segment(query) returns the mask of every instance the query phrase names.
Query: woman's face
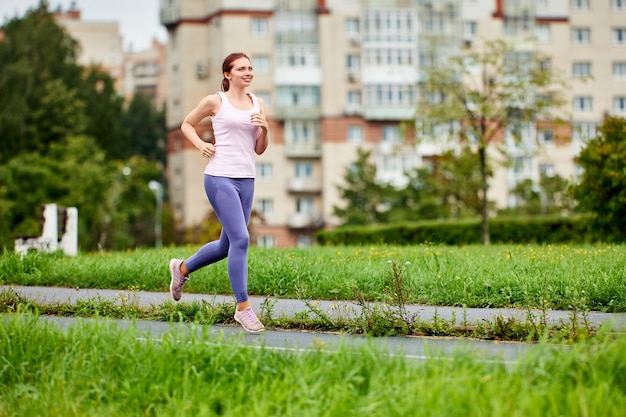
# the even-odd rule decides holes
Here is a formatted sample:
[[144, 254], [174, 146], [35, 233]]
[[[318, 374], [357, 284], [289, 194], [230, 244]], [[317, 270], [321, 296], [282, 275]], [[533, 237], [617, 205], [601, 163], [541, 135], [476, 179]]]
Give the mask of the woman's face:
[[253, 78], [253, 69], [251, 64], [249, 60], [245, 57], [241, 57], [233, 61], [233, 65], [230, 71], [226, 76], [233, 85], [244, 88], [250, 85]]

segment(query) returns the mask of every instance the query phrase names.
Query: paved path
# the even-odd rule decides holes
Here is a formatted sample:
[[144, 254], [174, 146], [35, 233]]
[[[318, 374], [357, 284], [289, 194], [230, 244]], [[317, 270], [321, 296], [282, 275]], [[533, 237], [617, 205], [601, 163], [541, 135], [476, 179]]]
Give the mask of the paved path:
[[[295, 351], [319, 350], [322, 346], [324, 351], [331, 352], [342, 346], [357, 349], [366, 342], [381, 347], [391, 355], [401, 355], [415, 360], [430, 359], [445, 360], [453, 352], [458, 351], [468, 353], [483, 360], [513, 364], [537, 347], [533, 344], [483, 341], [469, 339], [422, 337], [396, 337], [378, 338], [330, 333], [268, 330], [261, 335], [248, 334], [239, 327], [229, 326], [200, 326], [188, 324], [156, 322], [151, 321], [111, 320], [122, 327], [135, 326], [149, 337], [158, 337], [175, 326], [186, 331], [208, 331], [211, 336], [233, 338], [244, 345], [254, 348]], [[14, 286], [1, 285], [0, 291], [11, 288], [22, 296], [39, 304], [74, 303], [80, 299], [98, 298], [122, 303], [123, 300], [145, 306], [158, 305], [171, 300], [169, 293], [135, 292], [101, 289], [84, 289]], [[530, 313], [541, 318], [541, 312], [511, 309], [491, 309], [440, 307], [413, 305], [407, 307], [407, 312], [426, 321], [431, 321], [436, 316], [450, 321], [454, 316], [458, 324], [463, 323], [463, 316], [468, 324], [475, 324], [483, 320], [492, 321], [497, 317], [511, 317], [526, 321]], [[331, 317], [350, 317], [360, 313], [360, 306], [352, 302], [311, 301]], [[310, 310], [303, 300], [269, 298], [274, 302], [273, 317], [289, 316]], [[591, 325], [609, 324], [619, 330], [626, 330], [626, 314], [615, 314], [588, 312], [587, 319]], [[215, 305], [234, 301], [231, 296], [191, 294], [185, 293], [181, 302], [189, 303], [202, 300]], [[551, 324], [570, 321], [573, 313], [566, 311], [550, 311], [546, 319]], [[82, 319], [54, 317], [42, 317], [61, 326], [68, 326]], [[258, 313], [262, 305], [268, 299], [264, 297], [253, 297], [249, 300]]]

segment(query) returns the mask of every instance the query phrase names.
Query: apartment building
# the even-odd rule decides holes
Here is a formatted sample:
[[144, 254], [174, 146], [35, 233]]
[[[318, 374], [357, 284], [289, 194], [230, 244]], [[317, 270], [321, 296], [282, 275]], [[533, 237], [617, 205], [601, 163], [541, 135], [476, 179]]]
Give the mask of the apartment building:
[[123, 93], [126, 100], [130, 100], [134, 94], [138, 93], [151, 98], [153, 106], [157, 109], [162, 109], [166, 102], [168, 82], [167, 79], [167, 46], [154, 38], [149, 49], [124, 52]]
[[[342, 183], [345, 170], [355, 161], [358, 147], [370, 150], [381, 180], [402, 186], [406, 170], [421, 166], [425, 159], [439, 151], [431, 145], [412, 144], [401, 137], [400, 123], [414, 115], [420, 67], [429, 63], [424, 40], [434, 34], [445, 40], [441, 53], [452, 53], [490, 39], [502, 38], [518, 43], [520, 50], [538, 49], [553, 57], [550, 64], [563, 70], [571, 81], [570, 101], [571, 125], [567, 133], [573, 140], [561, 140], [549, 126], [527, 126], [524, 130], [525, 142], [542, 144], [533, 155], [520, 152], [512, 166], [498, 169], [491, 181], [489, 198], [501, 208], [518, 204], [509, 191], [527, 177], [537, 182], [541, 173], [558, 174], [571, 180], [577, 173], [573, 160], [585, 138], [592, 136], [605, 115], [626, 113], [626, 7], [623, 0], [255, 0], [161, 0], [161, 22], [169, 32], [168, 51], [169, 93], [167, 101], [169, 194], [176, 218], [184, 227], [199, 223], [211, 209], [203, 191], [202, 176], [206, 162], [180, 132], [182, 119], [204, 96], [220, 89], [222, 59], [230, 52], [241, 51], [250, 55], [256, 74], [251, 90], [266, 101], [271, 133], [270, 146], [264, 155], [258, 157], [255, 207], [264, 220], [255, 226], [254, 244], [270, 246], [312, 245], [315, 230], [340, 224], [332, 209], [341, 204], [336, 187]], [[210, 141], [210, 132], [205, 123], [199, 129], [202, 137]], [[593, 79], [583, 84], [578, 78], [591, 75]]]
[[128, 100], [136, 93], [141, 93], [151, 97], [155, 108], [161, 109], [167, 95], [167, 80], [166, 76], [167, 60], [167, 47], [155, 38], [150, 47], [144, 50], [137, 50], [123, 51], [123, 41], [118, 21], [89, 21], [83, 19], [80, 9], [72, 2], [68, 10], [63, 11], [60, 7], [54, 12], [55, 19], [79, 44], [78, 63], [84, 66], [99, 65], [114, 79], [117, 92]]
[[77, 59], [78, 63], [83, 66], [100, 65], [116, 82], [116, 88], [118, 92], [123, 93], [124, 54], [123, 44], [118, 22], [110, 21], [86, 21], [82, 19], [81, 12], [72, 2], [70, 8], [65, 11], [59, 9], [54, 12], [55, 19], [60, 26], [64, 27], [73, 38], [78, 41], [80, 50]]

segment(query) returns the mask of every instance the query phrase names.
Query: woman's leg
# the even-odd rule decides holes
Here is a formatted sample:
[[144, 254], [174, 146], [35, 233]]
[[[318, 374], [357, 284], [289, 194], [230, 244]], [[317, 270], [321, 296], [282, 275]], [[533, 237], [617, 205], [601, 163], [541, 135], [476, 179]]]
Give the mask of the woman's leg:
[[205, 189], [210, 202], [222, 226], [222, 232], [219, 240], [206, 244], [191, 257], [185, 261], [185, 265], [190, 272], [194, 271], [202, 267], [228, 257], [228, 273], [232, 289], [238, 304], [247, 302], [248, 298], [247, 285], [248, 274], [247, 255], [249, 243], [249, 235], [247, 227], [251, 212], [254, 188], [254, 179], [234, 179], [205, 175]]

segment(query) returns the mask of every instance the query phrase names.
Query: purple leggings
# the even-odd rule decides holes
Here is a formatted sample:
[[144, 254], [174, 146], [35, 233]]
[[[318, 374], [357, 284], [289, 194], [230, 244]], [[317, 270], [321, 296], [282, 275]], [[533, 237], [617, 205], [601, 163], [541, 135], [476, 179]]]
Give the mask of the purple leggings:
[[247, 289], [248, 273], [247, 254], [249, 243], [249, 236], [247, 225], [251, 214], [254, 190], [254, 178], [248, 178], [238, 179], [205, 175], [204, 180], [205, 191], [212, 206], [222, 226], [222, 230], [219, 240], [207, 243], [185, 261], [187, 268], [191, 272], [226, 258], [230, 284], [237, 302], [243, 302], [248, 300], [248, 293]]

